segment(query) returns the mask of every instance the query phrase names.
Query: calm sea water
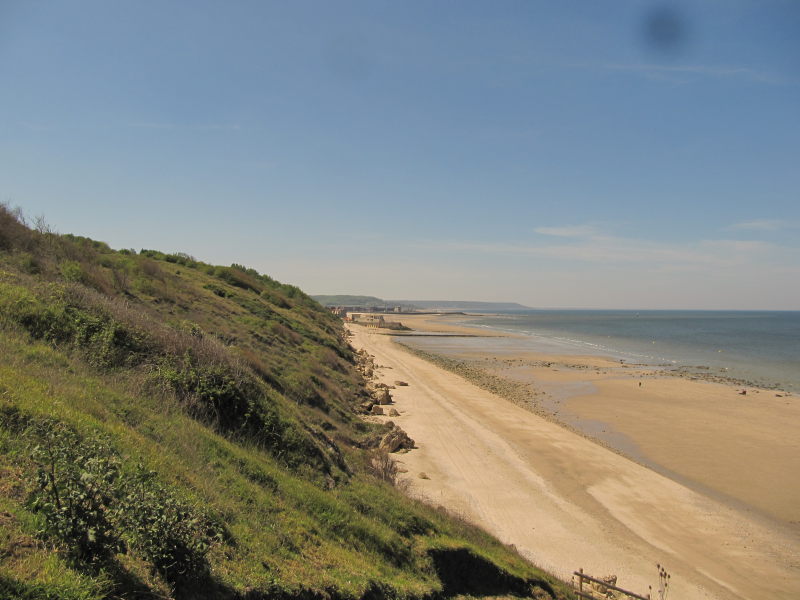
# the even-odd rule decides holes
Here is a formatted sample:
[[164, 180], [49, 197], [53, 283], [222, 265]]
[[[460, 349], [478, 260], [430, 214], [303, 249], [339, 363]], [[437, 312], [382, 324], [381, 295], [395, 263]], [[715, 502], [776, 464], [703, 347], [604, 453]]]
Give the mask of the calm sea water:
[[468, 323], [488, 328], [525, 335], [522, 344], [534, 351], [582, 354], [592, 353], [639, 363], [692, 367], [708, 367], [711, 372], [766, 385], [775, 385], [791, 392], [800, 392], [800, 312], [704, 311], [570, 311], [538, 310], [464, 319]]

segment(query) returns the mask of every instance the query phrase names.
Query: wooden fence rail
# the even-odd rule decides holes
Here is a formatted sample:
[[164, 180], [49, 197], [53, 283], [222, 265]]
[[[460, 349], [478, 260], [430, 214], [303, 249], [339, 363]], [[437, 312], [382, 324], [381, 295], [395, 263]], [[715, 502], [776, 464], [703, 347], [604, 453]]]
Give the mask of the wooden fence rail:
[[583, 592], [583, 580], [596, 583], [603, 586], [608, 589], [620, 592], [635, 600], [651, 600], [650, 595], [643, 596], [608, 583], [600, 579], [584, 574], [582, 567], [579, 571], [575, 571], [574, 575], [578, 577], [578, 584], [579, 588], [576, 593], [577, 593], [579, 597], [589, 600], [597, 600], [597, 596], [589, 594]]

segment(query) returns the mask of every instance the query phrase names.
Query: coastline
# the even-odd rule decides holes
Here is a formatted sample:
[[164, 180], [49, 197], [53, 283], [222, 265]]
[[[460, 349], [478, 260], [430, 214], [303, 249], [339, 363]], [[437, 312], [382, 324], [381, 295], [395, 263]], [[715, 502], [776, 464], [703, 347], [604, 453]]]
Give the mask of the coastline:
[[[629, 448], [617, 448], [619, 439], [600, 439], [606, 448], [584, 437], [596, 437], [569, 423], [564, 427], [564, 413], [574, 413], [586, 423], [607, 424], [609, 401], [618, 402], [619, 385], [635, 382], [630, 408], [614, 413], [613, 427], [623, 430], [638, 419], [636, 409], [644, 395], [637, 382], [643, 377], [649, 399], [663, 384], [665, 393], [675, 393], [674, 386], [696, 390], [717, 386], [731, 392], [728, 385], [661, 376], [649, 369], [626, 365], [596, 357], [559, 357], [538, 355], [525, 357], [472, 357], [465, 367], [482, 374], [484, 381], [462, 377], [413, 354], [386, 336], [358, 327], [351, 327], [354, 346], [364, 348], [387, 368], [378, 375], [390, 385], [395, 377], [412, 379], [410, 386], [393, 390], [400, 417], [394, 419], [417, 441], [418, 449], [400, 457], [413, 493], [455, 511], [485, 527], [538, 564], [567, 579], [573, 569], [584, 567], [596, 573], [615, 572], [623, 584], [643, 592], [654, 583], [655, 562], [672, 567], [674, 595], [684, 598], [765, 597], [792, 597], [800, 592], [798, 531], [793, 525], [785, 529], [748, 509], [752, 502], [723, 502], [725, 494], [704, 493], [703, 481], [688, 487], [681, 477], [668, 477], [670, 469], [645, 468], [655, 446], [641, 447], [641, 440], [633, 436], [634, 448], [643, 451], [645, 460], [628, 460]], [[430, 317], [414, 319], [413, 328], [446, 335], [499, 335]], [[532, 404], [521, 408], [530, 397], [531, 373], [538, 389]], [[591, 374], [591, 380], [581, 394], [575, 379]], [[572, 386], [572, 392], [557, 399], [552, 391]], [[746, 572], [762, 574], [760, 585], [745, 576]], [[492, 368], [476, 368], [473, 363], [481, 360]], [[657, 421], [658, 411], [650, 405], [647, 409]], [[417, 474], [424, 471], [431, 479], [420, 479]]]
[[417, 348], [400, 338], [396, 342], [418, 356], [463, 377], [482, 388], [696, 490], [772, 520], [800, 535], [800, 480], [786, 478], [787, 473], [800, 472], [800, 444], [797, 440], [796, 425], [800, 420], [800, 406], [791, 394], [770, 389], [741, 386], [741, 382], [664, 370], [653, 366], [622, 364], [599, 356], [546, 355], [538, 353], [505, 353], [500, 357], [474, 352], [455, 357]]

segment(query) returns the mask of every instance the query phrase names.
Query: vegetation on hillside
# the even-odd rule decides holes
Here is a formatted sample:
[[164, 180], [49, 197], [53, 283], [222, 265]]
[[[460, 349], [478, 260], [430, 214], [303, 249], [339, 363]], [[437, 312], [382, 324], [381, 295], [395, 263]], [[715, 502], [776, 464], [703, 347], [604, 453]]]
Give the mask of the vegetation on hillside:
[[374, 450], [385, 429], [362, 419], [358, 408], [369, 395], [339, 321], [303, 292], [239, 265], [211, 266], [184, 254], [112, 249], [100, 241], [52, 233], [42, 221], [31, 228], [17, 212], [0, 205], [0, 597], [9, 599], [192, 598], [441, 598], [496, 595], [565, 597], [563, 587], [491, 537], [457, 519], [406, 498], [392, 485], [391, 462]]

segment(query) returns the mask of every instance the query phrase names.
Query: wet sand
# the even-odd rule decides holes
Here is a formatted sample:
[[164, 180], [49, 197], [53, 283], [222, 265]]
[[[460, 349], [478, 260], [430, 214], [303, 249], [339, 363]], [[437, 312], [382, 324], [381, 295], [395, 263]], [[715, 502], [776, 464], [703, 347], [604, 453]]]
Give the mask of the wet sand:
[[390, 320], [399, 321], [413, 330], [412, 334], [427, 333], [454, 335], [464, 335], [474, 337], [514, 337], [509, 334], [496, 332], [489, 330], [460, 324], [460, 320], [466, 316], [462, 313], [444, 314], [422, 314], [418, 315], [405, 313], [393, 314], [389, 316]]
[[[504, 351], [499, 358], [473, 352], [455, 354], [461, 362], [460, 371], [471, 380], [546, 417], [564, 424], [663, 474], [750, 511], [754, 511], [800, 533], [800, 478], [786, 475], [800, 472], [800, 399], [784, 392], [720, 383], [712, 375], [679, 376], [679, 372], [626, 364], [595, 356], [560, 356]], [[496, 384], [487, 386], [480, 374], [487, 374], [495, 379]], [[498, 349], [503, 345], [499, 341], [492, 346]]]
[[[657, 584], [656, 562], [666, 565], [672, 576], [672, 598], [794, 598], [800, 596], [800, 541], [796, 532], [798, 436], [793, 434], [798, 414], [794, 398], [777, 398], [772, 391], [739, 396], [734, 387], [673, 377], [595, 357], [529, 356], [471, 356], [488, 380], [473, 382], [413, 354], [373, 330], [352, 326], [354, 345], [371, 353], [387, 368], [378, 370], [380, 381], [407, 380], [411, 385], [392, 390], [400, 416], [393, 419], [417, 441], [418, 449], [399, 457], [407, 470], [413, 493], [452, 509], [484, 527], [540, 565], [567, 579], [572, 570], [582, 567], [594, 574], [617, 573], [620, 584], [640, 593]], [[573, 426], [610, 434], [605, 443], [636, 455], [641, 465], [554, 422], [573, 418]], [[444, 319], [424, 319], [443, 333], [469, 333]], [[510, 402], [483, 388], [495, 386], [502, 394], [505, 381]], [[414, 328], [426, 326], [418, 318]]]

